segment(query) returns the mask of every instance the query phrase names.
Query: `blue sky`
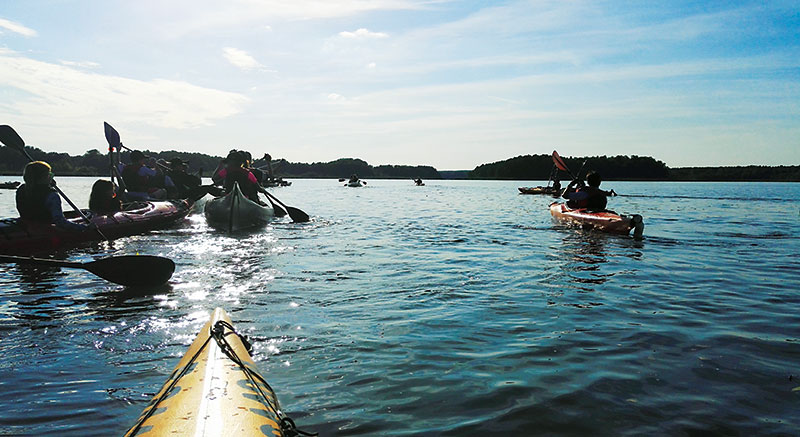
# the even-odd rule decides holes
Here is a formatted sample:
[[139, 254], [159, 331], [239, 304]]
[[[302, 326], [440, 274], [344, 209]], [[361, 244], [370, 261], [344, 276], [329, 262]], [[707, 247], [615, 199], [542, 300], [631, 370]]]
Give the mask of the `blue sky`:
[[219, 155], [234, 147], [302, 162], [327, 161], [342, 157], [360, 157], [373, 164], [430, 164], [440, 169], [465, 169], [523, 154], [548, 153], [556, 148], [562, 155], [650, 155], [674, 167], [700, 165], [800, 165], [800, 3], [796, 1], [720, 2], [523, 1], [325, 0], [16, 1], [0, 1], [0, 123], [12, 125], [29, 144], [48, 150], [78, 153], [105, 146], [102, 121], [115, 125], [127, 147], [200, 151]]

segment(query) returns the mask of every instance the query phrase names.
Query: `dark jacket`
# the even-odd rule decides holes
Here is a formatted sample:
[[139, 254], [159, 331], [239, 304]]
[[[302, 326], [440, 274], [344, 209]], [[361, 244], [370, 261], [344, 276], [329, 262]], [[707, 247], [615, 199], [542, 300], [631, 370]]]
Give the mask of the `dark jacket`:
[[30, 186], [23, 184], [16, 190], [16, 206], [21, 218], [27, 220], [37, 222], [51, 223], [53, 219], [51, 212], [46, 205], [46, 198], [51, 194], [57, 191], [49, 186]]

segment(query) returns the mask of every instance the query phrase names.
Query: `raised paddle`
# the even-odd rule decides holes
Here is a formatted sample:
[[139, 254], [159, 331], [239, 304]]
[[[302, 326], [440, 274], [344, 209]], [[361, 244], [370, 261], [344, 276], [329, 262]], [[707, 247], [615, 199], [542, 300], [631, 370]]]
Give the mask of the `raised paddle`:
[[144, 255], [130, 255], [104, 258], [85, 263], [25, 257], [0, 255], [0, 262], [11, 262], [19, 264], [29, 264], [54, 267], [77, 268], [86, 270], [110, 282], [131, 287], [146, 287], [162, 285], [170, 279], [175, 269], [175, 263], [168, 258]]
[[[33, 162], [34, 160], [26, 150], [24, 141], [13, 128], [7, 125], [0, 125], [0, 142], [7, 146], [15, 149], [21, 152], [28, 158], [29, 162]], [[57, 185], [53, 184], [52, 186], [58, 193], [61, 197], [65, 199], [68, 203], [82, 218], [85, 221], [91, 225], [90, 221], [86, 216], [66, 195]], [[94, 230], [105, 240], [109, 240], [98, 227], [94, 227]]]
[[123, 147], [119, 134], [111, 125], [104, 121], [104, 128], [105, 136], [109, 145], [110, 167], [113, 183], [113, 177], [116, 177], [119, 185], [124, 192], [127, 188], [117, 166], [114, 164], [113, 153], [114, 148], [119, 152], [120, 148]]
[[306, 213], [299, 209], [285, 205], [277, 198], [262, 187], [259, 187], [261, 192], [267, 197], [270, 202], [274, 202], [281, 206], [289, 215], [293, 222], [308, 222], [310, 219]]

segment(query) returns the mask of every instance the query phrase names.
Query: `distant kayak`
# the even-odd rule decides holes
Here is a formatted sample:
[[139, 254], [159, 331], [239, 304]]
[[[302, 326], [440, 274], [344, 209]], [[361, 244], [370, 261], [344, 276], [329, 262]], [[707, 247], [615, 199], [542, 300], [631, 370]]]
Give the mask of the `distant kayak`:
[[4, 182], [0, 183], [0, 189], [16, 189], [21, 183], [17, 181], [6, 181], [8, 182]]
[[223, 196], [212, 199], [205, 203], [204, 213], [209, 225], [217, 229], [230, 232], [266, 226], [274, 215], [273, 207], [261, 205], [247, 198], [241, 191], [237, 182], [229, 193]]
[[366, 183], [360, 180], [356, 181], [347, 182], [345, 185], [347, 187], [361, 187], [364, 185], [366, 185]]
[[546, 194], [553, 195], [558, 193], [558, 190], [552, 187], [546, 187], [539, 186], [535, 187], [518, 187], [520, 194]]
[[276, 180], [271, 180], [263, 182], [261, 185], [266, 188], [283, 187], [287, 187], [292, 185], [292, 181], [287, 181], [280, 179], [274, 179]]
[[641, 215], [621, 215], [611, 211], [590, 211], [586, 209], [570, 209], [563, 203], [554, 202], [550, 206], [551, 215], [555, 218], [562, 221], [580, 225], [584, 229], [594, 229], [604, 232], [627, 235], [633, 228], [634, 232], [634, 238], [641, 238], [643, 232], [644, 226]]
[[[191, 207], [186, 200], [172, 200], [170, 201], [145, 201], [126, 204], [123, 211], [105, 215], [94, 214], [89, 210], [82, 210], [88, 217], [91, 223], [97, 225], [104, 235], [111, 239], [140, 234], [153, 230], [167, 227], [186, 217]], [[43, 253], [58, 249], [73, 247], [83, 243], [102, 240], [100, 234], [94, 231], [75, 231], [59, 228], [51, 224], [27, 224], [18, 218], [0, 219], [0, 253], [12, 254], [25, 253]], [[67, 211], [63, 214], [70, 221], [76, 223], [86, 223], [75, 211]]]
[[223, 309], [217, 308], [197, 336], [162, 387], [141, 414], [137, 422], [125, 435], [130, 436], [171, 436], [175, 435], [198, 436], [287, 436], [296, 435], [292, 420], [283, 415], [275, 392], [259, 373], [248, 351], [249, 347], [235, 330], [229, 317]]

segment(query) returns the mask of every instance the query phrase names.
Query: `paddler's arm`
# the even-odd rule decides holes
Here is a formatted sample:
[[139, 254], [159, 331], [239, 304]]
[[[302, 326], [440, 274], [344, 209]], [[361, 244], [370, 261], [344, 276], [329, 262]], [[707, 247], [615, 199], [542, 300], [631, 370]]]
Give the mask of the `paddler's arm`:
[[562, 190], [561, 197], [565, 199], [571, 199], [570, 195], [574, 194], [575, 188], [575, 186], [580, 182], [577, 179], [572, 181]]
[[45, 206], [50, 213], [52, 222], [59, 228], [75, 231], [83, 231], [87, 230], [91, 227], [85, 224], [75, 223], [67, 220], [64, 215], [62, 210], [60, 196], [56, 193], [52, 191], [45, 199]]

